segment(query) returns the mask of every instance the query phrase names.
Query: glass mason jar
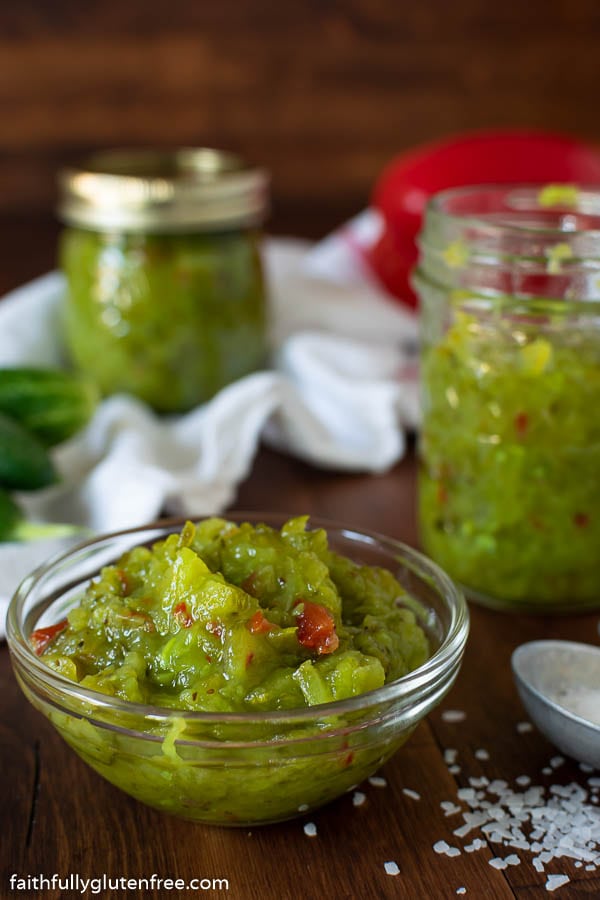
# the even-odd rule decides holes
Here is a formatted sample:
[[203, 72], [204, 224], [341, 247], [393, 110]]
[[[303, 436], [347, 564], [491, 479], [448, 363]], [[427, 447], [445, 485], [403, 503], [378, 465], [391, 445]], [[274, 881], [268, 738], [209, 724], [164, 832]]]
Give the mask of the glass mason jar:
[[140, 150], [103, 152], [91, 158], [82, 168], [62, 172], [59, 216], [67, 226], [60, 239], [60, 260], [69, 286], [65, 314], [65, 339], [74, 365], [95, 380], [104, 395], [129, 391], [161, 412], [184, 411], [208, 399], [224, 385], [262, 366], [266, 357], [266, 298], [259, 251], [259, 228], [267, 208], [267, 176], [262, 170], [248, 168], [238, 156], [204, 148], [167, 152]]
[[431, 199], [420, 238], [420, 259], [414, 277], [422, 309], [422, 421], [419, 499], [422, 540], [425, 550], [480, 603], [499, 608], [547, 611], [570, 611], [600, 606], [600, 191], [553, 185], [543, 188], [516, 186], [479, 186], [448, 190]]

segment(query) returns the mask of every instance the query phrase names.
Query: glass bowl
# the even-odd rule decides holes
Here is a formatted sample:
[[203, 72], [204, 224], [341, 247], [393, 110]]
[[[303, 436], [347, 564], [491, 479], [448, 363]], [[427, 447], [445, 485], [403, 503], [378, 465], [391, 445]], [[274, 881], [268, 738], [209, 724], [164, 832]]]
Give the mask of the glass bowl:
[[[134, 703], [86, 689], [47, 667], [28, 644], [32, 630], [61, 621], [99, 570], [136, 545], [152, 543], [181, 528], [183, 520], [161, 522], [96, 538], [52, 559], [27, 577], [12, 599], [7, 620], [7, 636], [15, 675], [27, 699], [44, 715], [79, 756], [107, 780], [135, 798], [155, 808], [191, 820], [213, 824], [246, 826], [291, 818], [331, 801], [374, 773], [408, 738], [417, 725], [442, 699], [456, 679], [468, 633], [468, 611], [461, 592], [440, 568], [412, 549], [392, 539], [312, 518], [308, 527], [325, 527], [331, 548], [361, 564], [388, 567], [410, 595], [407, 601], [430, 640], [432, 655], [421, 667], [377, 690], [344, 700], [290, 711], [227, 714], [194, 712]], [[231, 512], [227, 518], [280, 527], [287, 519], [284, 515]]]

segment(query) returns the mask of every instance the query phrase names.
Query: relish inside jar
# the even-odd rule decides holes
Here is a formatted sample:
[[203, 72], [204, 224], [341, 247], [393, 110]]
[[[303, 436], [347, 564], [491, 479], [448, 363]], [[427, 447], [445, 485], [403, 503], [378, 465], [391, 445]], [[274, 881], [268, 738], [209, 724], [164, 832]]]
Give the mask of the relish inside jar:
[[589, 234], [594, 203], [600, 204], [600, 197], [591, 192], [583, 196], [585, 217], [572, 208], [549, 209], [538, 201], [546, 193], [524, 188], [472, 188], [446, 192], [434, 200], [421, 242], [421, 261], [415, 280], [421, 298], [423, 322], [422, 371], [423, 418], [419, 501], [422, 541], [427, 552], [468, 589], [471, 598], [496, 607], [541, 610], [572, 610], [600, 605], [600, 344], [600, 269], [597, 261], [582, 258], [600, 238]]
[[259, 226], [266, 209], [266, 175], [248, 168], [236, 157], [206, 149], [168, 154], [145, 152], [99, 154], [84, 169], [63, 173], [63, 197], [60, 213], [67, 225], [60, 240], [60, 260], [69, 286], [64, 318], [66, 344], [74, 365], [95, 380], [104, 395], [121, 392], [133, 393], [160, 412], [182, 412], [210, 398], [225, 385], [263, 365], [267, 356], [265, 288], [259, 250]]

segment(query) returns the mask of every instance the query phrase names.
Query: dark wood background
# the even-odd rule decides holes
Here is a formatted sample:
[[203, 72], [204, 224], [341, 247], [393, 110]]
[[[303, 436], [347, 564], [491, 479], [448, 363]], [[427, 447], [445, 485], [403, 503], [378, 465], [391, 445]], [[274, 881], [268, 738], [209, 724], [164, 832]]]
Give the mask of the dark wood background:
[[374, 180], [384, 163], [404, 148], [459, 130], [495, 126], [549, 127], [600, 140], [599, 94], [600, 72], [600, 3], [596, 0], [416, 0], [39, 0], [0, 3], [0, 217], [49, 218], [52, 206], [56, 168], [99, 146], [205, 144], [236, 149], [272, 169], [274, 194], [273, 230], [319, 235], [365, 204]]

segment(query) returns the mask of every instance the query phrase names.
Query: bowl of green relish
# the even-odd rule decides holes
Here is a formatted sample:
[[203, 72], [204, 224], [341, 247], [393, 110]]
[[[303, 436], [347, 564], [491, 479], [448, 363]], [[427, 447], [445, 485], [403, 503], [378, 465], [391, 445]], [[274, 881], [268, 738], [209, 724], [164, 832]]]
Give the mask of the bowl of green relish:
[[260, 253], [261, 225], [268, 208], [268, 175], [233, 154], [209, 148], [182, 148], [172, 151], [142, 149], [103, 151], [60, 174], [59, 218], [66, 225], [60, 237], [59, 260], [67, 282], [63, 321], [65, 342], [72, 364], [94, 381], [104, 395], [127, 391], [162, 413], [183, 412], [207, 400], [227, 384], [265, 365], [267, 358], [267, 300]]
[[300, 516], [233, 513], [225, 518], [160, 523], [96, 538], [48, 562], [24, 581], [9, 606], [7, 635], [14, 671], [25, 696], [50, 722], [77, 754], [103, 777], [138, 800], [167, 813], [207, 824], [241, 826], [285, 820], [328, 803], [374, 773], [408, 738], [418, 723], [446, 695], [458, 672], [468, 632], [468, 614], [462, 593], [434, 563], [390, 538]]
[[600, 607], [600, 261], [600, 191], [568, 185], [539, 186], [476, 186], [445, 191], [430, 200], [420, 240], [420, 260], [413, 279], [420, 296], [422, 321], [422, 428], [420, 436], [419, 514], [423, 549], [463, 586], [471, 599], [499, 609], [547, 612], [570, 612]]

